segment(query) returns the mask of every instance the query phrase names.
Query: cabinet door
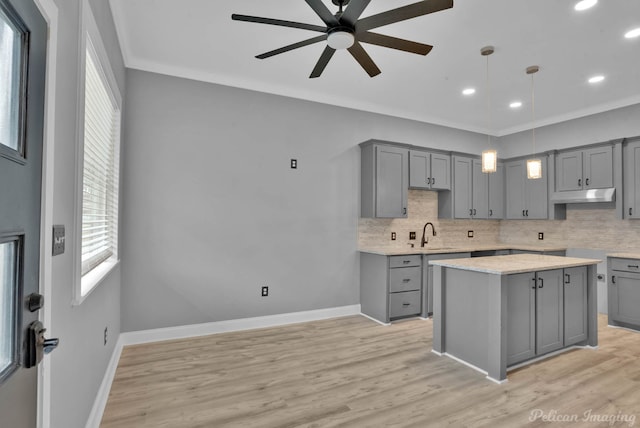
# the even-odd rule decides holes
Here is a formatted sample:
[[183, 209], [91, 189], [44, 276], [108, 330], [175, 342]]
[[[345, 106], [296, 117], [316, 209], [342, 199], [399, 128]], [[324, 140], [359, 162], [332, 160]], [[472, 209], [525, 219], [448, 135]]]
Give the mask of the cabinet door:
[[472, 166], [473, 177], [472, 184], [472, 206], [473, 211], [472, 218], [487, 219], [489, 216], [489, 176], [490, 174], [482, 172], [482, 165], [481, 160], [474, 159]]
[[570, 268], [564, 270], [564, 346], [572, 345], [586, 340], [588, 336], [587, 311], [587, 268], [583, 266], [582, 267]]
[[409, 186], [412, 188], [430, 189], [430, 154], [427, 152], [412, 150], [409, 153]]
[[508, 275], [507, 298], [507, 365], [512, 365], [531, 358], [535, 356], [536, 335], [535, 330], [535, 297], [536, 293], [535, 284], [535, 276], [532, 272], [531, 273]]
[[505, 165], [498, 163], [496, 172], [488, 175], [489, 210], [488, 215], [488, 219], [503, 219], [505, 215]]
[[430, 164], [431, 172], [430, 176], [431, 178], [431, 188], [435, 190], [451, 190], [451, 158], [449, 155], [433, 153], [431, 156], [431, 166]]
[[377, 146], [376, 151], [376, 217], [383, 218], [400, 218], [407, 217], [408, 167], [408, 151], [405, 149], [387, 146]]
[[524, 168], [524, 161], [515, 161], [506, 163], [505, 164], [506, 188], [506, 215], [507, 219], [523, 219], [525, 214], [524, 191], [524, 181], [526, 178], [526, 172]]
[[536, 273], [536, 354], [540, 355], [560, 349], [564, 346], [564, 341], [563, 314], [564, 306], [563, 269], [544, 271]]
[[584, 181], [583, 185], [585, 189], [608, 188], [613, 187], [613, 148], [609, 146], [585, 150], [583, 154], [583, 173]]
[[624, 200], [624, 212], [625, 218], [634, 219], [640, 218], [640, 141], [636, 141], [627, 145], [624, 149]]
[[614, 271], [610, 286], [612, 290], [610, 294], [612, 301], [609, 306], [611, 311], [611, 318], [616, 321], [637, 325], [640, 325], [640, 275], [631, 273], [624, 273]]
[[472, 215], [472, 159], [466, 157], [454, 156], [453, 160], [454, 188], [453, 192], [454, 204], [454, 218], [463, 219], [469, 219]]
[[582, 179], [583, 177], [583, 168], [582, 151], [572, 151], [558, 154], [556, 160], [556, 191], [562, 191], [581, 190], [584, 184]]
[[541, 157], [542, 163], [542, 177], [538, 179], [526, 179], [526, 170], [524, 171], [525, 193], [525, 219], [548, 219], [548, 200], [547, 167], [547, 157]]

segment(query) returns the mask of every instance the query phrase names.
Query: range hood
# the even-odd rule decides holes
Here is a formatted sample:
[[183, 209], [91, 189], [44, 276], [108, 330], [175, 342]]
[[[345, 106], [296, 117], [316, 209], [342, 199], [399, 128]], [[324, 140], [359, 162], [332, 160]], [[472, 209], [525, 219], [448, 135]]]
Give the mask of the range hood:
[[573, 203], [611, 202], [615, 202], [615, 188], [606, 188], [604, 189], [593, 189], [577, 191], [568, 191], [556, 192], [552, 194], [550, 199], [552, 203], [556, 204]]

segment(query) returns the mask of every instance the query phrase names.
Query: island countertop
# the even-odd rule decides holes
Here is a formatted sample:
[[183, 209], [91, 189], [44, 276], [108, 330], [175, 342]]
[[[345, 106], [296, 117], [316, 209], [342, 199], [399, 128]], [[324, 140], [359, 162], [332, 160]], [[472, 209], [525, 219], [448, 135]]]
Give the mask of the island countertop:
[[430, 261], [430, 265], [435, 265], [463, 270], [502, 275], [504, 275], [558, 269], [597, 264], [602, 260], [568, 257], [532, 254], [517, 254], [511, 255], [456, 259], [449, 259]]

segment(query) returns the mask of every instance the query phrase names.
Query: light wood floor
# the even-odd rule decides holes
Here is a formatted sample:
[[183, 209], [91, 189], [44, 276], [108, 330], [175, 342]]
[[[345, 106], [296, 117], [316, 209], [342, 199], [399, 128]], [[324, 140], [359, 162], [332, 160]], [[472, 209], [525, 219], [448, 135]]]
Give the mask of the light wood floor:
[[[500, 386], [486, 379], [483, 375], [446, 357], [439, 357], [431, 353], [432, 321], [416, 319], [383, 326], [358, 316], [281, 327], [126, 347], [121, 357], [101, 427], [359, 427], [510, 427], [535, 426], [608, 427], [610, 422], [589, 422], [582, 420], [585, 412], [604, 417], [635, 417], [635, 426], [640, 426], [640, 333], [606, 327], [606, 317], [599, 316], [600, 349], [577, 349], [509, 373], [509, 382]], [[529, 422], [531, 411], [541, 409], [546, 416], [576, 417], [579, 421], [570, 423]], [[632, 426], [628, 420], [613, 426]]]

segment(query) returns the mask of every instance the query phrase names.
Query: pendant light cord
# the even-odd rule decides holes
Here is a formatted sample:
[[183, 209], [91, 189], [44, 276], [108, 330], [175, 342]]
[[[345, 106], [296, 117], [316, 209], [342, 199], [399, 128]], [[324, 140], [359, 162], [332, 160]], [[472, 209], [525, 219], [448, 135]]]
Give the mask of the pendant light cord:
[[534, 74], [536, 73], [532, 73], [531, 76], [531, 95], [532, 109], [531, 107], [532, 115], [532, 137], [533, 153], [534, 158], [536, 154], [536, 150], [535, 127], [535, 95]]
[[491, 95], [490, 84], [489, 61], [489, 56], [491, 55], [486, 55], [486, 77], [487, 99], [487, 126], [488, 148], [491, 148], [491, 129], [492, 125], [491, 110]]

